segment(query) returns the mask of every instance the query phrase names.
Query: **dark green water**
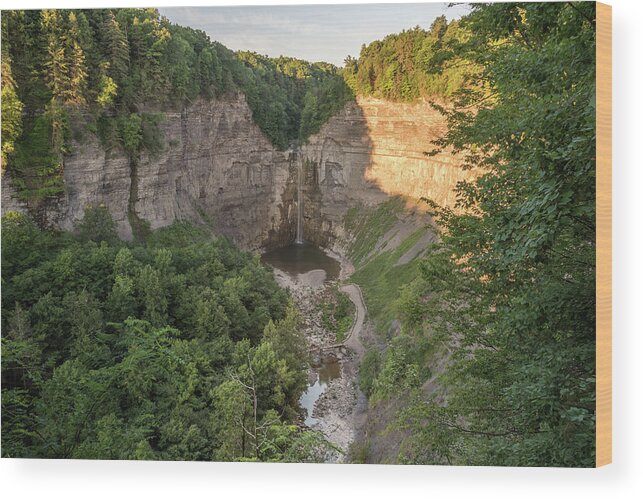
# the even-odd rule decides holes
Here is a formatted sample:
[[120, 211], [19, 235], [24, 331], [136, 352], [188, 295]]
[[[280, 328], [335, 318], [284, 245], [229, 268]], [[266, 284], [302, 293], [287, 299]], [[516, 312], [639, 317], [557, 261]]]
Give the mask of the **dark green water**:
[[305, 243], [303, 244], [294, 244], [265, 253], [261, 257], [263, 262], [276, 268], [294, 277], [311, 271], [320, 269], [326, 271], [326, 280], [332, 280], [337, 279], [340, 273], [340, 263], [327, 255], [315, 245]]

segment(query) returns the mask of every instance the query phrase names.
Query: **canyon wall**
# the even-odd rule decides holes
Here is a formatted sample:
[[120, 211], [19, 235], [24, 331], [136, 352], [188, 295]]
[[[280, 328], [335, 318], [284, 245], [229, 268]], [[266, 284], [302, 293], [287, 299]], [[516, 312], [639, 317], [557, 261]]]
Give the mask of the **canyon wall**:
[[251, 112], [243, 97], [239, 96], [235, 99], [222, 101], [200, 101], [179, 113], [166, 113], [166, 119], [160, 124], [167, 146], [165, 151], [157, 157], [144, 155], [136, 166], [132, 181], [136, 183], [132, 197], [136, 199], [135, 213], [142, 220], [150, 222], [152, 229], [170, 224], [175, 220], [200, 221], [229, 237], [243, 248], [258, 248], [265, 245], [284, 245], [293, 238], [296, 212], [292, 202], [296, 197], [294, 169], [288, 153], [276, 150], [252, 120]]
[[[243, 95], [239, 94], [225, 99], [206, 101], [201, 99], [179, 112], [164, 112], [165, 118], [159, 125], [164, 144], [163, 151], [154, 156], [144, 152], [133, 162], [121, 148], [105, 150], [94, 133], [85, 133], [82, 142], [72, 144], [72, 153], [64, 159], [64, 175], [65, 193], [56, 201], [39, 210], [38, 219], [44, 225], [70, 230], [81, 219], [87, 206], [105, 205], [110, 211], [122, 238], [131, 240], [133, 228], [144, 223], [153, 229], [171, 224], [174, 220], [183, 220], [205, 225], [229, 237], [242, 247], [252, 249], [267, 245], [284, 245], [293, 238], [296, 213], [292, 203], [296, 196], [296, 168], [287, 153], [276, 150], [252, 120], [252, 115]], [[2, 189], [2, 211], [26, 211], [26, 205], [18, 201], [10, 178], [3, 174]]]
[[410, 104], [396, 103], [370, 98], [358, 98], [357, 102], [350, 102], [301, 147], [299, 161], [305, 173], [304, 233], [320, 245], [333, 246], [336, 241], [346, 238], [341, 221], [350, 207], [376, 204], [392, 196], [404, 196], [412, 205], [424, 196], [444, 205], [453, 206], [456, 200], [452, 190], [458, 181], [472, 177], [473, 173], [460, 169], [461, 157], [447, 150], [431, 157], [425, 154], [434, 148], [432, 141], [442, 136], [446, 130], [446, 122], [442, 115], [425, 102]]
[[[331, 247], [345, 236], [342, 219], [350, 208], [377, 204], [395, 195], [406, 196], [411, 203], [424, 196], [452, 206], [455, 200], [452, 189], [458, 181], [472, 174], [457, 167], [461, 158], [446, 152], [430, 158], [424, 153], [433, 148], [431, 142], [445, 132], [444, 118], [426, 103], [402, 104], [367, 98], [348, 103], [313, 136], [297, 149], [285, 152], [276, 150], [256, 125], [243, 95], [239, 94], [228, 98], [209, 101], [199, 100], [181, 111], [167, 112], [159, 126], [165, 146], [159, 154], [142, 153], [134, 163], [122, 149], [105, 150], [94, 133], [85, 133], [82, 143], [73, 143], [72, 153], [64, 160], [65, 191], [58, 201], [41, 209], [38, 218], [43, 224], [69, 230], [81, 219], [87, 205], [104, 205], [110, 210], [122, 238], [130, 239], [136, 229], [144, 224], [153, 229], [183, 220], [201, 224], [227, 236], [244, 249], [281, 246], [294, 241], [297, 222], [297, 183], [300, 171], [304, 196], [304, 238], [319, 245]], [[2, 183], [2, 211], [26, 211], [26, 204], [18, 201], [10, 179], [5, 173]]]

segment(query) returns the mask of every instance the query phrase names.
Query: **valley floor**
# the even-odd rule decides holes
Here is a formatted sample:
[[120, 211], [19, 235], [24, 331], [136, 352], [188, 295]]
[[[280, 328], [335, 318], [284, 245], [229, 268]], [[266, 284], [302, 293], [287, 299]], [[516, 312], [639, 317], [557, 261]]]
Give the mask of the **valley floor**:
[[[355, 306], [355, 312], [352, 325], [340, 347], [336, 340], [334, 333], [325, 329], [320, 318], [319, 305], [329, 287], [337, 284], [332, 281], [326, 283], [324, 270], [315, 270], [293, 277], [275, 268], [275, 275], [278, 283], [289, 290], [303, 318], [304, 331], [312, 358], [330, 355], [336, 358], [340, 366], [340, 376], [330, 381], [315, 403], [312, 416], [315, 420], [311, 427], [322, 432], [329, 442], [339, 449], [338, 453], [329, 457], [329, 462], [344, 462], [348, 455], [348, 450], [365, 418], [368, 401], [357, 385], [358, 368], [365, 350], [362, 340], [363, 336], [369, 334], [370, 325], [367, 321], [367, 310], [361, 290], [357, 284], [346, 284], [339, 289], [348, 296]], [[335, 254], [330, 255], [341, 262], [340, 282], [346, 279], [353, 273], [353, 266], [348, 260]], [[309, 374], [313, 382], [317, 375], [315, 369], [311, 366]]]

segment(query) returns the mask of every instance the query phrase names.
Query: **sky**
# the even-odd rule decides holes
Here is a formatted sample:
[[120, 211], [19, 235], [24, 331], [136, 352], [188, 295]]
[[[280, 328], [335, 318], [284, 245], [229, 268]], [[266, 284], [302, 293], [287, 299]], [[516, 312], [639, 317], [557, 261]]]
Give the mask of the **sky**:
[[392, 4], [261, 6], [201, 7], [183, 7], [159, 8], [160, 13], [174, 23], [205, 31], [211, 38], [234, 50], [247, 50], [274, 57], [282, 55], [299, 58], [312, 62], [323, 61], [342, 66], [347, 55], [358, 57], [362, 45], [418, 25], [423, 28], [428, 28], [436, 17], [444, 14], [449, 20], [460, 17], [467, 12], [467, 7], [460, 5], [449, 7], [447, 3], [406, 4]]

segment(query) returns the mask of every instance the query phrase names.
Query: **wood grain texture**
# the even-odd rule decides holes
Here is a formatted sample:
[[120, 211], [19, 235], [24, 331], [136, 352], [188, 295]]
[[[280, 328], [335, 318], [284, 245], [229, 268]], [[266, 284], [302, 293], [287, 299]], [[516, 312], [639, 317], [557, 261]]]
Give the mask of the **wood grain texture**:
[[597, 145], [597, 256], [596, 309], [597, 316], [596, 329], [596, 371], [597, 375], [596, 426], [596, 466], [601, 466], [612, 462], [612, 292], [611, 286], [612, 278], [612, 229], [611, 225], [612, 213], [611, 203], [612, 179], [612, 148], [611, 144], [612, 124], [612, 28], [611, 7], [597, 2], [597, 64], [596, 73], [597, 95]]

